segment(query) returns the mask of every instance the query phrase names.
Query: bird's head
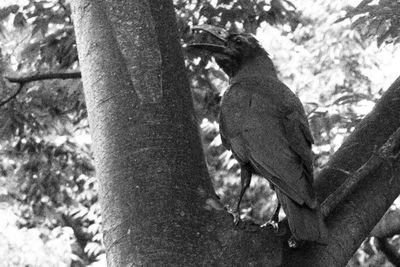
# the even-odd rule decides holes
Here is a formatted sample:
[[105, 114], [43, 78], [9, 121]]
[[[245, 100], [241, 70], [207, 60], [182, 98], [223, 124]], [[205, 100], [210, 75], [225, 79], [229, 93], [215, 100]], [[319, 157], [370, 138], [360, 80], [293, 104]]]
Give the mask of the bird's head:
[[234, 76], [241, 67], [248, 62], [257, 57], [268, 57], [268, 53], [262, 48], [258, 41], [253, 35], [244, 33], [231, 33], [222, 28], [209, 25], [203, 25], [199, 26], [192, 27], [193, 35], [193, 40], [189, 45], [189, 47], [208, 51], [212, 54], [221, 68], [230, 76]]

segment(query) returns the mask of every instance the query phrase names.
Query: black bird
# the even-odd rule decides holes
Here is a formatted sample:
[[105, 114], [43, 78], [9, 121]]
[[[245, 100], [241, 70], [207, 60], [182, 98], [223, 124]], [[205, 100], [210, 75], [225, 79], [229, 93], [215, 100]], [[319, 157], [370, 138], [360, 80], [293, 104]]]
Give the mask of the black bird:
[[278, 79], [276, 70], [268, 54], [260, 45], [254, 36], [244, 33], [231, 33], [222, 28], [209, 25], [194, 26], [194, 40], [189, 47], [210, 51], [218, 64], [230, 78], [230, 85], [222, 97], [220, 117], [220, 129], [223, 145], [232, 152], [240, 165], [241, 171], [241, 183], [242, 187], [237, 207], [237, 213], [243, 196], [250, 183], [252, 174], [257, 174], [267, 179], [275, 190], [279, 202], [282, 206], [287, 216], [289, 227], [295, 240], [314, 241], [321, 243], [325, 243], [327, 235], [327, 230], [320, 211], [320, 207], [313, 190], [313, 171], [311, 146], [313, 141], [306, 115], [299, 99], [289, 88]]

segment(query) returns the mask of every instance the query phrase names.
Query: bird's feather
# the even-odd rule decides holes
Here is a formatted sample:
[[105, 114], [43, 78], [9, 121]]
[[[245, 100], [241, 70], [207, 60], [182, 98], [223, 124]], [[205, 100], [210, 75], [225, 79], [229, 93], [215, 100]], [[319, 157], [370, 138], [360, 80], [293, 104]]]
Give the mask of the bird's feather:
[[324, 223], [322, 215], [319, 208], [311, 209], [305, 207], [300, 205], [294, 201], [289, 197], [281, 192], [280, 188], [276, 188], [276, 193], [279, 200], [287, 216], [289, 225], [293, 236], [298, 240], [302, 240], [315, 241], [322, 244], [326, 244], [328, 236], [328, 231]]

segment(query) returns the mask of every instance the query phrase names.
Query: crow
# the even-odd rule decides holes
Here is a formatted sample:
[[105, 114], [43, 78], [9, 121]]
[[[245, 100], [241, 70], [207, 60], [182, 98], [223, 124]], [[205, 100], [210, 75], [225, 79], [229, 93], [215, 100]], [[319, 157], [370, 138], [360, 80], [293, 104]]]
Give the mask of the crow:
[[273, 218], [277, 223], [280, 204], [285, 212], [293, 239], [299, 241], [312, 241], [320, 243], [326, 243], [327, 231], [313, 188], [313, 169], [311, 148], [313, 141], [305, 111], [298, 97], [283, 83], [278, 79], [277, 72], [268, 54], [253, 35], [244, 33], [231, 33], [222, 28], [209, 25], [193, 26], [194, 38], [189, 47], [207, 51], [214, 57], [217, 63], [230, 78], [230, 85], [222, 97], [219, 118], [221, 139], [224, 146], [233, 153], [241, 168], [241, 190], [236, 209], [238, 214], [241, 200], [250, 183], [252, 174], [256, 174], [267, 179], [276, 193], [279, 202], [277, 210]]

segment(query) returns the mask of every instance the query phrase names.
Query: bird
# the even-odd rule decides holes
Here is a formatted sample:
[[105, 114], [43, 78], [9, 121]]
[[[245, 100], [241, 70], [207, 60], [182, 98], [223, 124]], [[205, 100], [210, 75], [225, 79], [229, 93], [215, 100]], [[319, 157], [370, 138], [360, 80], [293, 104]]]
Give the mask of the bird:
[[313, 138], [309, 128], [307, 117], [300, 99], [283, 83], [279, 80], [276, 69], [269, 55], [252, 34], [230, 32], [220, 27], [208, 25], [193, 26], [193, 39], [189, 47], [206, 51], [214, 57], [216, 62], [230, 78], [229, 86], [222, 96], [219, 118], [221, 140], [226, 149], [231, 150], [241, 169], [241, 190], [236, 209], [239, 213], [240, 203], [250, 183], [253, 173], [267, 179], [276, 193], [278, 201], [277, 211], [272, 218], [278, 222], [279, 209], [281, 205], [287, 218], [292, 240], [297, 241], [310, 241], [325, 244], [328, 232], [313, 187], [313, 159], [312, 150]]

